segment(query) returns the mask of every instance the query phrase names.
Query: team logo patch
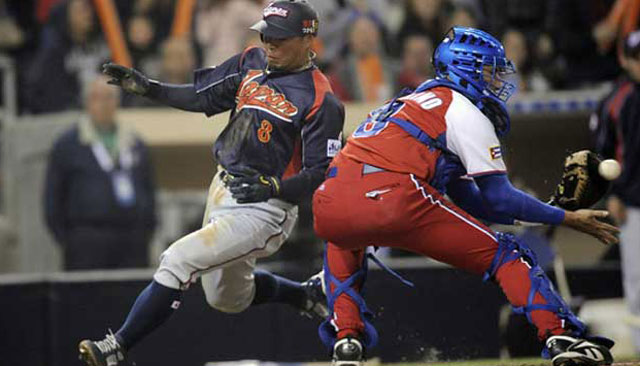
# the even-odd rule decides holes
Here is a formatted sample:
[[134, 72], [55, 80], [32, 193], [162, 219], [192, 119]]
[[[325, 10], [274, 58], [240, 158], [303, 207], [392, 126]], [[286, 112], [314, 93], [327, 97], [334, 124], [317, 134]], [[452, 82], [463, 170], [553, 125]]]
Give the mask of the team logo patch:
[[502, 158], [501, 147], [499, 146], [493, 146], [489, 148], [490, 155], [492, 159], [493, 160], [494, 160]]
[[328, 139], [327, 142], [327, 157], [332, 157], [336, 156], [339, 151], [341, 150], [342, 146], [342, 144], [340, 140], [334, 139]]
[[292, 102], [288, 101], [282, 93], [279, 93], [267, 85], [262, 85], [253, 80], [263, 73], [252, 71], [248, 73], [239, 90], [236, 99], [236, 112], [244, 108], [250, 108], [259, 109], [277, 117], [287, 122], [292, 122], [292, 118], [298, 113], [298, 109]]
[[318, 29], [318, 21], [316, 20], [303, 20], [302, 24], [303, 26], [302, 30], [303, 34], [313, 34], [317, 33]]
[[265, 18], [274, 15], [287, 18], [286, 17], [288, 16], [289, 10], [271, 5], [264, 9], [263, 13], [263, 17]]

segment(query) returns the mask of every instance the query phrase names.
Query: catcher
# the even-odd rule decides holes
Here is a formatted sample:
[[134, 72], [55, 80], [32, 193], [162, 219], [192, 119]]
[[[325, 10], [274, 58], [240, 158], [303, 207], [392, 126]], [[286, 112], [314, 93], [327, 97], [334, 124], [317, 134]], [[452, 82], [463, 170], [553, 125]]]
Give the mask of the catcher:
[[[591, 365], [611, 364], [613, 341], [603, 338], [586, 338], [585, 327], [556, 292], [531, 251], [510, 234], [494, 232], [478, 220], [506, 224], [527, 222], [566, 226], [590, 234], [608, 245], [617, 242], [617, 228], [598, 220], [607, 216], [607, 212], [587, 209], [572, 210], [590, 205], [597, 195], [589, 175], [589, 155], [570, 160], [563, 182], [554, 200], [560, 206], [567, 205], [568, 210], [544, 203], [514, 188], [508, 179], [498, 137], [508, 133], [510, 122], [504, 105], [515, 88], [503, 78], [514, 69], [499, 41], [487, 33], [473, 28], [454, 27], [435, 51], [432, 61], [437, 77], [422, 84], [413, 92], [402, 93], [387, 104], [372, 112], [356, 130], [330, 165], [325, 182], [316, 190], [313, 201], [314, 223], [317, 235], [328, 240], [324, 271], [328, 304], [332, 315], [320, 328], [321, 337], [333, 350], [334, 364], [354, 366], [362, 363], [364, 350], [375, 345], [378, 335], [369, 321], [370, 314], [360, 293], [365, 277], [365, 248], [370, 245], [395, 247], [418, 253], [462, 269], [481, 275], [498, 283], [517, 312], [524, 313], [537, 328], [539, 338], [547, 343], [544, 355], [551, 358], [554, 366]], [[444, 197], [445, 192], [453, 202]]]

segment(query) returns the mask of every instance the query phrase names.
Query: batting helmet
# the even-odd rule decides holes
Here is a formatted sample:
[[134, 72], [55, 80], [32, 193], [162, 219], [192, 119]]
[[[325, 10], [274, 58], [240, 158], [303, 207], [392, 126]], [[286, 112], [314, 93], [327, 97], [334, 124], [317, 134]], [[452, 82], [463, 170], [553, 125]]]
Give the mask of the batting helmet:
[[263, 19], [252, 26], [251, 29], [260, 32], [262, 36], [278, 39], [283, 39], [308, 35], [317, 35], [319, 22], [317, 13], [306, 0], [282, 0], [270, 3], [263, 11]]

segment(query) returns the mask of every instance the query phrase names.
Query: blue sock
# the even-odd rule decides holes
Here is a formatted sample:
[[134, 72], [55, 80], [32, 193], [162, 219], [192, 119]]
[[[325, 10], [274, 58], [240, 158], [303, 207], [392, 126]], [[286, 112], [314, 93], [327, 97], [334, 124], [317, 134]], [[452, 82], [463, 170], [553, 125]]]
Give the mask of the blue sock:
[[254, 274], [256, 289], [255, 296], [252, 305], [256, 305], [270, 302], [285, 303], [289, 304], [297, 308], [304, 308], [306, 301], [306, 293], [300, 283], [278, 276], [266, 271], [260, 270], [255, 270]]
[[182, 291], [173, 289], [152, 281], [139, 295], [129, 313], [125, 322], [115, 335], [119, 344], [126, 349], [133, 347], [136, 343], [166, 321], [179, 306], [182, 296]]

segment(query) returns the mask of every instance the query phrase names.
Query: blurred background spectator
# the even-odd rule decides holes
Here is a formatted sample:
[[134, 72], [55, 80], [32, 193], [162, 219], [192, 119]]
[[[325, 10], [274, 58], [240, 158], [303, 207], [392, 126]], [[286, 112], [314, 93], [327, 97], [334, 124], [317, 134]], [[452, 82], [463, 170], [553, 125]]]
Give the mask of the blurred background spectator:
[[94, 80], [88, 88], [85, 101], [86, 115], [75, 125], [59, 137], [53, 147], [48, 163], [45, 193], [45, 211], [47, 225], [64, 252], [64, 266], [66, 270], [148, 267], [148, 247], [155, 223], [154, 187], [150, 161], [146, 146], [130, 129], [117, 123], [115, 118], [120, 96], [119, 89], [106, 84], [107, 78], [101, 76]]
[[29, 71], [26, 76], [25, 94], [29, 97], [24, 99], [27, 110], [33, 113], [43, 113], [80, 108], [83, 91], [83, 86], [93, 79], [99, 71], [100, 65], [108, 59], [109, 51], [99, 32], [93, 9], [90, 0], [70, 0], [59, 5], [52, 11], [40, 37], [37, 51], [29, 67]]
[[380, 30], [372, 18], [365, 16], [360, 16], [352, 22], [348, 31], [348, 45], [341, 59], [332, 64], [329, 78], [335, 94], [341, 99], [347, 101], [380, 102], [391, 97], [393, 90], [393, 77], [395, 69], [384, 50], [381, 43], [382, 35]]
[[434, 43], [438, 43], [442, 39], [448, 28], [449, 23], [448, 19], [451, 9], [451, 3], [446, 0], [406, 0], [405, 4], [404, 21], [399, 31], [397, 39], [400, 44], [404, 44], [404, 40], [409, 36], [415, 34], [426, 36]]
[[406, 87], [415, 88], [427, 79], [432, 78], [434, 75], [430, 60], [433, 53], [433, 44], [429, 38], [422, 35], [417, 34], [408, 36], [404, 41], [402, 56], [402, 67], [396, 80], [396, 92]]
[[260, 0], [201, 0], [196, 16], [196, 32], [195, 36], [203, 51], [203, 66], [214, 66], [239, 53], [249, 44], [251, 38], [258, 35], [248, 28], [262, 18], [262, 5]]
[[529, 46], [525, 35], [521, 32], [515, 29], [508, 29], [502, 37], [502, 41], [507, 57], [513, 62], [516, 67], [517, 73], [511, 75], [511, 80], [517, 87], [517, 92], [527, 92], [532, 91], [539, 92], [546, 91], [550, 89], [549, 83], [537, 68], [537, 66], [531, 55]]

